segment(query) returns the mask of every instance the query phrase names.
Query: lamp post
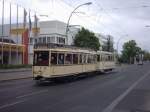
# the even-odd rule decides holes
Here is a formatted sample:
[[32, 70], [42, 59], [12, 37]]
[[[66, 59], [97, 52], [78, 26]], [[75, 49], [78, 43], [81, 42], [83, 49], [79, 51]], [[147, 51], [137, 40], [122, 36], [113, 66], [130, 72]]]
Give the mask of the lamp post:
[[73, 12], [74, 14], [76, 10], [80, 7], [86, 5], [91, 5], [93, 3], [91, 2], [86, 2], [88, 3], [81, 4], [76, 7], [71, 13], [67, 22], [66, 29], [66, 42], [68, 45], [68, 32], [69, 28], [68, 30], [69, 26], [69, 23], [71, 18], [73, 14]]

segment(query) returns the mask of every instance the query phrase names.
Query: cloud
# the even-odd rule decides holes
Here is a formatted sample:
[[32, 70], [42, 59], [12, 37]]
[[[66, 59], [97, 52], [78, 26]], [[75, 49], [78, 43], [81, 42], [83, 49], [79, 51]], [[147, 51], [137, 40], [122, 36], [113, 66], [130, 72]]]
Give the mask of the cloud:
[[[146, 6], [150, 6], [150, 2], [147, 0], [112, 0], [90, 0], [90, 3], [91, 1], [93, 5], [80, 7], [77, 11], [79, 12], [83, 12], [86, 14], [75, 14], [71, 17], [70, 24], [81, 25], [95, 32], [99, 33], [110, 34], [114, 36], [114, 42], [116, 43], [121, 36], [125, 39], [122, 39], [119, 45], [119, 49], [121, 49], [122, 43], [130, 39], [135, 39], [139, 45], [140, 46], [144, 49], [146, 49], [150, 51], [150, 46], [148, 42], [150, 42], [150, 28], [145, 28], [145, 25], [150, 25], [150, 17], [149, 13], [150, 11], [150, 7], [143, 7]], [[13, 4], [14, 4], [18, 3], [21, 7], [25, 7], [27, 9], [31, 9], [32, 11], [32, 15], [34, 15], [35, 10], [40, 16], [40, 14], [49, 16], [48, 18], [44, 17], [39, 17], [41, 21], [46, 20], [51, 20], [55, 19], [66, 22], [74, 8], [81, 4], [88, 2], [89, 2], [89, 0], [85, 0], [80, 1], [76, 0], [23, 0], [11, 0]], [[14, 6], [13, 11], [13, 20], [15, 21], [16, 10]], [[7, 21], [9, 21], [8, 17], [10, 16], [9, 15], [8, 11], [5, 15], [6, 22]], [[128, 33], [129, 37], [124, 38], [124, 36]], [[0, 16], [1, 14], [1, 8], [0, 10]]]

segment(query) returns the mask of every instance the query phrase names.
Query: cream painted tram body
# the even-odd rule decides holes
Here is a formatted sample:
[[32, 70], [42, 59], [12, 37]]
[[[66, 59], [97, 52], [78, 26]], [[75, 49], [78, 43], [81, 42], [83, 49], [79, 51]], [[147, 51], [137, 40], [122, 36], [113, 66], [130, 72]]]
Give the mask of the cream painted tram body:
[[36, 80], [43, 80], [59, 78], [67, 76], [80, 75], [78, 74], [90, 72], [99, 71], [111, 70], [115, 68], [115, 57], [113, 53], [106, 52], [100, 51], [94, 52], [96, 51], [89, 50], [85, 50], [77, 48], [76, 49], [70, 48], [56, 47], [52, 48], [48, 48], [42, 47], [44, 48], [38, 48], [34, 49], [34, 60], [32, 69], [33, 77]]

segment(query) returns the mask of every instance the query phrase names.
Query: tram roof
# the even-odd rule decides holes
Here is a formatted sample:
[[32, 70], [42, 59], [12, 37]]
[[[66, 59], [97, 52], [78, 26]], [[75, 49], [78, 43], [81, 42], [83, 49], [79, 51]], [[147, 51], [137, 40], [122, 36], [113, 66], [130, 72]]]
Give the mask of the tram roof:
[[34, 51], [47, 51], [45, 50], [49, 51], [47, 50], [62, 52], [75, 52], [90, 53], [95, 54], [96, 53], [109, 54], [107, 55], [112, 54], [113, 54], [113, 52], [101, 51], [95, 51], [91, 49], [87, 48], [76, 47], [74, 46], [69, 45], [55, 44], [50, 43], [48, 44], [35, 44], [34, 47]]
[[41, 51], [45, 50], [43, 51], [48, 50], [55, 51], [62, 52], [60, 51], [65, 52], [78, 52], [91, 53], [95, 53], [97, 52], [91, 49], [86, 48], [82, 48], [69, 45], [54, 44], [35, 44], [34, 47], [35, 52], [36, 51], [40, 51], [41, 49]]

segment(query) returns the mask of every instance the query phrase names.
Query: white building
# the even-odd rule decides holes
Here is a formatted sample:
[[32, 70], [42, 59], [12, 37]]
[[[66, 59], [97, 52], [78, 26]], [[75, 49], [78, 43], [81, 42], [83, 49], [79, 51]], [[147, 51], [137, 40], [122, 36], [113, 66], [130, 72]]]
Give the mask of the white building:
[[[39, 30], [38, 34], [35, 35], [35, 33], [31, 31], [30, 33], [28, 47], [28, 64], [32, 64], [33, 60], [33, 48], [34, 44], [39, 43], [50, 43], [65, 44], [66, 34], [66, 23], [59, 21], [56, 20], [52, 21], [45, 21], [39, 22], [39, 24], [38, 26], [40, 30]], [[11, 34], [10, 36], [10, 25], [8, 24], [6, 25], [4, 25], [3, 39], [4, 41], [4, 38], [14, 42], [15, 45], [16, 43], [16, 46], [20, 44], [22, 44], [22, 35]], [[76, 34], [79, 30], [79, 28], [73, 27], [69, 27], [68, 36], [68, 43], [69, 45], [73, 44], [73, 40]], [[17, 49], [14, 53], [12, 53], [15, 58], [16, 56], [16, 60], [19, 60], [19, 63], [16, 61], [13, 62], [14, 58], [12, 59], [10, 63], [13, 64], [22, 64], [23, 53], [17, 53]], [[15, 29], [16, 28], [16, 24], [12, 24], [14, 25], [11, 25], [11, 29]], [[23, 26], [23, 24], [18, 24], [19, 27], [17, 28], [22, 28]], [[32, 27], [34, 27], [34, 23], [32, 23]], [[0, 34], [2, 38], [2, 34], [0, 32]], [[0, 27], [0, 31], [1, 29], [3, 27]], [[8, 53], [5, 55], [9, 55]], [[29, 27], [29, 25], [26, 26]], [[10, 56], [12, 57], [12, 55]]]
[[100, 45], [100, 50], [105, 50], [105, 48], [107, 45], [108, 38], [110, 40], [113, 45], [113, 37], [110, 35], [104, 35], [99, 33], [95, 33], [95, 36], [100, 39], [99, 40], [101, 47]]
[[[10, 25], [4, 25], [3, 40], [8, 41], [6, 42], [5, 43], [6, 51], [4, 51], [5, 61], [7, 65], [7, 63], [12, 64], [20, 64], [25, 63], [21, 60], [25, 60], [23, 58], [27, 58], [26, 60], [28, 64], [32, 64], [33, 62], [33, 48], [34, 44], [39, 43], [52, 43], [61, 44], [65, 44], [66, 38], [66, 23], [59, 21], [56, 20], [52, 21], [45, 21], [39, 22], [38, 26], [40, 30], [39, 31], [35, 36], [35, 34], [32, 29], [29, 35], [29, 40], [27, 44], [27, 49], [28, 47], [27, 54], [28, 54], [27, 57], [25, 56], [23, 56], [23, 47], [22, 40], [23, 42], [22, 34], [17, 35], [15, 34], [11, 34], [10, 36]], [[80, 29], [78, 26], [78, 28], [74, 26], [69, 26], [68, 37], [68, 44], [72, 46], [73, 42], [75, 36]], [[97, 36], [99, 38], [100, 44], [101, 45], [100, 50], [103, 50], [103, 48], [106, 44], [107, 40], [110, 36], [99, 34], [101, 33], [96, 33], [95, 36]], [[14, 25], [11, 25], [11, 29], [15, 29], [16, 28], [16, 24], [12, 24]], [[23, 26], [23, 24], [18, 24], [19, 27], [17, 28], [22, 28]], [[11, 46], [12, 47], [9, 51], [7, 48]], [[34, 23], [32, 23], [32, 28], [34, 27]], [[0, 62], [1, 60], [1, 51], [0, 53]], [[10, 45], [15, 43], [15, 47], [14, 49], [14, 45]], [[2, 36], [1, 32], [0, 32], [0, 36], [2, 37]], [[111, 41], [113, 41], [113, 39], [111, 36]], [[0, 46], [0, 52], [1, 50], [1, 44]], [[27, 25], [27, 29], [29, 26], [30, 25]], [[2, 38], [1, 39], [0, 37], [0, 43], [2, 39]], [[2, 27], [0, 27], [0, 30], [1, 30]], [[11, 51], [12, 51], [12, 53], [8, 52]], [[8, 42], [9, 41], [11, 42]]]

